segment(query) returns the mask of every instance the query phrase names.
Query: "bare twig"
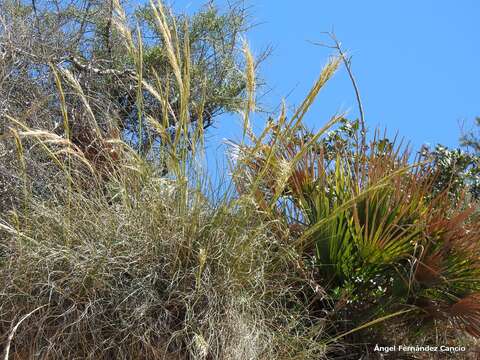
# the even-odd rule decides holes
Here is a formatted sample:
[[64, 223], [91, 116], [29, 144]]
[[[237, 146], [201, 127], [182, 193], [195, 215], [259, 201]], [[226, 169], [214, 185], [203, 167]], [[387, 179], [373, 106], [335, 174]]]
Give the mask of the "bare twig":
[[17, 53], [21, 55], [26, 56], [39, 63], [44, 64], [54, 63], [55, 64], [61, 64], [65, 62], [69, 62], [78, 70], [91, 72], [98, 75], [113, 75], [118, 77], [122, 77], [126, 76], [135, 77], [136, 75], [135, 71], [131, 69], [118, 70], [116, 69], [104, 69], [95, 67], [89, 62], [86, 63], [73, 55], [53, 58], [49, 59], [43, 59], [36, 55], [28, 52], [18, 47], [13, 46], [10, 44], [4, 43], [0, 43], [0, 48], [2, 53], [6, 53], [9, 51], [12, 53]]
[[85, 64], [78, 58], [74, 56], [70, 56], [67, 58], [63, 58], [63, 61], [69, 61], [79, 70], [92, 72], [98, 75], [112, 75], [120, 77], [121, 76], [129, 76], [136, 77], [136, 74], [134, 70], [130, 69], [119, 70], [113, 69], [103, 69], [97, 68], [93, 66], [89, 63]]
[[[341, 44], [336, 37], [335, 33], [331, 32], [330, 31], [329, 35], [332, 40], [335, 44], [334, 47], [338, 52], [341, 57], [350, 79], [352, 83], [354, 89], [357, 102], [359, 112], [362, 135], [362, 137], [366, 136], [365, 135], [365, 119], [363, 105], [361, 98], [359, 89], [351, 67], [351, 57], [348, 57], [341, 47]], [[362, 147], [366, 144], [362, 143]], [[363, 139], [364, 143], [365, 139]]]
[[[357, 158], [360, 153], [366, 149], [366, 130], [364, 110], [358, 85], [354, 76], [351, 66], [351, 57], [347, 56], [346, 52], [343, 50], [340, 42], [333, 31], [326, 33], [330, 38], [333, 41], [334, 45], [328, 45], [323, 43], [313, 42], [313, 44], [335, 49], [339, 55], [344, 65], [352, 84], [354, 90], [359, 113], [360, 122], [361, 140], [361, 149], [358, 143], [358, 138], [356, 139], [357, 145]], [[358, 161], [356, 167], [356, 173], [358, 177]]]

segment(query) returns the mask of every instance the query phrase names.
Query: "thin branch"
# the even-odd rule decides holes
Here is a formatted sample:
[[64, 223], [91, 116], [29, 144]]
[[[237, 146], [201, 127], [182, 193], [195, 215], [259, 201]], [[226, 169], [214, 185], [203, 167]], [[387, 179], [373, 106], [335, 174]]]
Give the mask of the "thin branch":
[[73, 55], [67, 56], [50, 58], [49, 60], [43, 59], [39, 56], [28, 52], [20, 48], [11, 45], [6, 43], [0, 43], [0, 49], [2, 53], [7, 53], [8, 49], [9, 50], [14, 53], [17, 53], [29, 57], [40, 64], [46, 64], [53, 63], [58, 65], [65, 62], [69, 62], [78, 70], [91, 72], [97, 75], [112, 75], [120, 77], [128, 76], [136, 78], [136, 72], [132, 69], [116, 70], [118, 69], [104, 69], [95, 67], [90, 63], [86, 63]]
[[343, 49], [342, 50], [341, 44], [337, 38], [334, 32], [327, 32], [328, 35], [334, 43], [334, 45], [327, 45], [323, 43], [313, 42], [313, 44], [318, 45], [336, 50], [340, 56], [345, 67], [354, 89], [355, 94], [358, 108], [359, 112], [361, 129], [362, 133], [363, 140], [362, 146], [365, 147], [365, 139], [364, 139], [366, 132], [364, 111], [359, 89], [351, 67], [351, 57], [348, 57]]
[[353, 86], [355, 93], [358, 107], [359, 111], [362, 133], [365, 134], [365, 120], [363, 106], [358, 85], [354, 76], [351, 67], [351, 57], [349, 58], [347, 57], [341, 47], [341, 43], [338, 40], [333, 32], [329, 34], [331, 38], [335, 43], [335, 47], [342, 58], [344, 64]]
[[72, 63], [78, 70], [84, 71], [88, 71], [98, 75], [112, 75], [120, 77], [121, 76], [131, 76], [136, 78], [136, 74], [134, 70], [130, 69], [119, 70], [113, 69], [103, 69], [94, 67], [89, 63], [85, 64], [78, 58], [74, 56], [71, 56], [63, 58], [58, 62], [68, 61]]
[[358, 140], [358, 136], [356, 136], [356, 144], [357, 160], [355, 163], [355, 173], [358, 179], [360, 170], [359, 166], [360, 156], [361, 153], [366, 150], [366, 133], [365, 118], [364, 111], [359, 89], [351, 67], [351, 57], [348, 57], [342, 47], [334, 32], [333, 31], [325, 33], [330, 37], [334, 44], [335, 45], [326, 45], [322, 43], [315, 43], [313, 44], [318, 45], [333, 49], [339, 54], [346, 69], [354, 90], [359, 113], [360, 120], [361, 144], [359, 144]]

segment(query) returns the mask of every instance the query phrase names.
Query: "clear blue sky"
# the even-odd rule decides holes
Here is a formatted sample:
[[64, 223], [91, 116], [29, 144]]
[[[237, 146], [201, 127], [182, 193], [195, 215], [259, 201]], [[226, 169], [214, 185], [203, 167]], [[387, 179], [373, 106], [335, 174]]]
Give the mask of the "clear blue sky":
[[[321, 33], [334, 29], [337, 36], [353, 57], [353, 69], [361, 91], [369, 129], [378, 126], [388, 129], [390, 133], [398, 132], [417, 147], [424, 143], [440, 143], [450, 146], [457, 146], [460, 133], [459, 122], [472, 123], [474, 117], [480, 114], [480, 37], [480, 0], [449, 1], [445, 0], [364, 1], [284, 0], [252, 0], [244, 2], [250, 7], [251, 22], [259, 24], [248, 33], [248, 40], [254, 52], [259, 53], [267, 44], [273, 46], [273, 54], [263, 65], [260, 72], [272, 91], [262, 100], [272, 108], [290, 93], [287, 102], [291, 105], [298, 105], [313, 83], [331, 51], [327, 49], [312, 45], [309, 41], [328, 41], [327, 37]], [[308, 119], [309, 126], [322, 125], [332, 113], [341, 110], [350, 110], [349, 117], [354, 119], [357, 115], [354, 93], [346, 73], [343, 69], [333, 79], [319, 97]], [[202, 1], [176, 0], [173, 5], [177, 11], [191, 11], [201, 5]], [[230, 137], [233, 131], [230, 118], [212, 134], [212, 138]], [[227, 1], [221, 0], [216, 3], [223, 7]]]

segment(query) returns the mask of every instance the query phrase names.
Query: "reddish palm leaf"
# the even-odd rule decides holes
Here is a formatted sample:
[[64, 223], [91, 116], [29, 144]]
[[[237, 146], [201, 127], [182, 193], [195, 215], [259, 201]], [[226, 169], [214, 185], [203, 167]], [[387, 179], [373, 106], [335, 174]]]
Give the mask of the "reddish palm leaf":
[[456, 327], [465, 331], [471, 335], [475, 337], [480, 338], [480, 293], [475, 293], [477, 294], [472, 294], [458, 301], [450, 307], [449, 312], [450, 319]]

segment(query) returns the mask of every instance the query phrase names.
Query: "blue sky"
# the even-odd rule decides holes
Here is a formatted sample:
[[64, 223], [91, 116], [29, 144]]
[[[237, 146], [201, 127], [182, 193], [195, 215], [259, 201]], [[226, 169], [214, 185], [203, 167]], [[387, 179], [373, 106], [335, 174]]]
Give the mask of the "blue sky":
[[[480, 93], [477, 88], [480, 83], [480, 50], [478, 20], [480, 13], [480, 1], [476, 0], [431, 0], [381, 1], [267, 0], [255, 1], [245, 1], [250, 8], [251, 22], [259, 24], [248, 33], [248, 40], [255, 54], [270, 44], [274, 51], [259, 72], [272, 90], [261, 100], [272, 108], [288, 95], [287, 104], [298, 105], [317, 77], [331, 50], [312, 45], [311, 41], [328, 41], [327, 37], [321, 33], [333, 29], [345, 48], [353, 57], [353, 68], [362, 96], [368, 127], [386, 127], [392, 135], [397, 131], [417, 148], [424, 143], [457, 146], [461, 123], [472, 124], [474, 116], [480, 115]], [[308, 124], [313, 127], [321, 126], [334, 112], [349, 110], [349, 117], [354, 119], [357, 115], [354, 93], [346, 73], [343, 69], [330, 82], [319, 97], [308, 118]], [[214, 142], [235, 135], [232, 119], [227, 117], [211, 135]], [[175, 0], [174, 6], [177, 11], [192, 11], [204, 2], [199, 1]], [[224, 6], [227, 1], [221, 0], [217, 4]]]

